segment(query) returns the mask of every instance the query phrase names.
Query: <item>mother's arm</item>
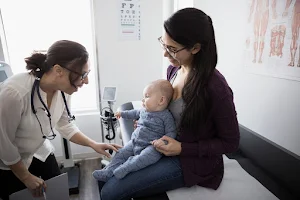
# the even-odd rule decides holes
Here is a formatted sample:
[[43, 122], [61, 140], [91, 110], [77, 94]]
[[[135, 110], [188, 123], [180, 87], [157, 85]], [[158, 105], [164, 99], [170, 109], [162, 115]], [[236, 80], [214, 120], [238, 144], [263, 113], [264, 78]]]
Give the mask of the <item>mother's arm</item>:
[[226, 97], [221, 99], [220, 101], [216, 103], [216, 109], [214, 113], [213, 120], [214, 125], [216, 129], [216, 136], [212, 138], [205, 140], [201, 140], [196, 143], [182, 143], [182, 150], [181, 155], [184, 156], [198, 156], [196, 157], [219, 155], [236, 151], [238, 149], [240, 136], [237, 118], [235, 108], [233, 101], [233, 95], [227, 95]]
[[237, 150], [239, 143], [239, 137], [240, 137], [237, 118], [234, 104], [232, 95], [228, 95], [217, 103], [216, 111], [213, 117], [213, 122], [217, 132], [216, 136], [210, 139], [206, 140], [201, 140], [197, 142], [190, 143], [184, 142], [179, 142], [171, 138], [165, 136], [160, 139], [168, 141], [168, 144], [166, 145], [162, 142], [154, 141], [153, 144], [156, 148], [159, 151], [167, 156], [181, 155], [182, 156], [193, 156], [197, 157], [217, 155], [233, 152]]

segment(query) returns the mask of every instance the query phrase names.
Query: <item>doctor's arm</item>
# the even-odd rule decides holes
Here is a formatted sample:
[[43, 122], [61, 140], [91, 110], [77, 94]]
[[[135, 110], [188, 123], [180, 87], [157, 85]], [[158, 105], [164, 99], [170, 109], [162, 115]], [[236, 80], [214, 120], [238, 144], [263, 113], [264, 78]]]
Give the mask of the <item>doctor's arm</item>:
[[[118, 151], [118, 149], [122, 147], [121, 146], [116, 144], [111, 144], [99, 143], [93, 140], [81, 132], [77, 126], [73, 122], [69, 122], [68, 118], [68, 114], [66, 110], [65, 108], [61, 117], [56, 126], [56, 130], [66, 139], [69, 140], [74, 143], [84, 146], [90, 147], [96, 151], [96, 152], [104, 155], [110, 158], [110, 154], [105, 151], [110, 149], [114, 151]], [[68, 105], [70, 105], [70, 96], [68, 96], [67, 99]]]
[[110, 149], [117, 152], [120, 147], [121, 149], [121, 146], [116, 144], [113, 144], [99, 143], [91, 139], [85, 135], [81, 132], [78, 132], [74, 134], [70, 139], [71, 142], [84, 146], [90, 147], [93, 149], [98, 153], [104, 155], [108, 157], [111, 157], [110, 154], [105, 151]]
[[42, 187], [47, 188], [43, 180], [35, 176], [30, 173], [21, 159], [18, 148], [15, 143], [15, 136], [16, 132], [21, 120], [23, 107], [24, 103], [22, 102], [22, 98], [12, 89], [8, 88], [4, 88], [0, 93], [0, 103], [1, 101], [0, 110], [0, 158], [3, 163], [8, 166], [17, 178], [24, 183], [27, 188], [32, 192], [33, 196], [41, 196], [42, 194], [40, 192]]

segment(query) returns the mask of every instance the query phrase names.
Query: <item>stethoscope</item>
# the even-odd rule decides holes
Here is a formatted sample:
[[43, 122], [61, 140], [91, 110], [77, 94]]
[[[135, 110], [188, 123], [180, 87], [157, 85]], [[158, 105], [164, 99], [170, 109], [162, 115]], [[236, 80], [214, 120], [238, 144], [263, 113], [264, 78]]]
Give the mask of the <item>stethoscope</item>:
[[[56, 136], [56, 135], [54, 132], [52, 127], [51, 116], [50, 112], [48, 108], [44, 102], [41, 96], [39, 88], [40, 84], [40, 80], [43, 74], [42, 71], [41, 73], [39, 67], [36, 71], [36, 75], [35, 80], [32, 87], [31, 96], [31, 108], [39, 124], [41, 132], [43, 136], [41, 136], [45, 139], [53, 140]], [[37, 94], [39, 99], [43, 106], [43, 110], [45, 111], [47, 116], [49, 120], [52, 135], [48, 136], [43, 133], [43, 131], [42, 126], [39, 119], [37, 115], [37, 110], [35, 109], [34, 102], [34, 98], [35, 90], [37, 90]], [[75, 120], [75, 116], [73, 115], [71, 115], [71, 113], [68, 107], [64, 92], [61, 91], [61, 93], [65, 106], [68, 115], [68, 119], [69, 123], [70, 123]]]

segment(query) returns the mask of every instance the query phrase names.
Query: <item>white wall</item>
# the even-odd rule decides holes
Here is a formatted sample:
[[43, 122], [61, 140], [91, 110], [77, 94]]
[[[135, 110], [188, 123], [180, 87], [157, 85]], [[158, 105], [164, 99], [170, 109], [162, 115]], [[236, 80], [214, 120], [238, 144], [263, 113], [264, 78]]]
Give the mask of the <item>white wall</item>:
[[[116, 0], [111, 1], [101, 0], [93, 0], [95, 16], [95, 29], [97, 41], [98, 57], [99, 64], [98, 69], [100, 76], [100, 86], [102, 91], [104, 86], [118, 86], [117, 101], [113, 107], [115, 111], [118, 106], [126, 102], [134, 100], [141, 100], [144, 86], [151, 81], [162, 77], [162, 68], [163, 66], [162, 51], [157, 39], [162, 34], [163, 8], [163, 2], [159, 0], [141, 0], [141, 41], [120, 41], [118, 37], [118, 11], [119, 7]], [[91, 138], [101, 142], [101, 131], [99, 113], [89, 113], [76, 116], [76, 123], [82, 131], [84, 133]], [[75, 158], [81, 158], [83, 153], [90, 156], [93, 151], [89, 148], [71, 144], [72, 152]], [[61, 140], [58, 136], [53, 142], [56, 149], [56, 157], [62, 156]], [[102, 106], [108, 106], [104, 102]]]
[[194, 0], [195, 6], [211, 16], [215, 29], [219, 57], [218, 68], [225, 76], [230, 85], [234, 91], [236, 108], [238, 113], [238, 117], [239, 123], [256, 132], [292, 152], [300, 156], [300, 82], [276, 78], [267, 76], [251, 74], [245, 71], [243, 63], [243, 55], [245, 36], [245, 31], [247, 28], [245, 22], [246, 13], [248, 13], [249, 7], [247, 0], [229, 0], [225, 1], [219, 0]]
[[141, 41], [120, 41], [118, 38], [118, 1], [95, 0], [96, 26], [98, 53], [100, 77], [101, 82], [100, 84], [101, 88], [108, 85], [114, 85], [118, 87], [117, 101], [114, 107], [116, 108], [121, 104], [129, 101], [141, 99], [143, 90], [146, 84], [155, 79], [161, 78], [162, 58], [161, 49], [157, 40], [157, 39], [162, 33], [162, 1], [158, 0], [141, 0]]

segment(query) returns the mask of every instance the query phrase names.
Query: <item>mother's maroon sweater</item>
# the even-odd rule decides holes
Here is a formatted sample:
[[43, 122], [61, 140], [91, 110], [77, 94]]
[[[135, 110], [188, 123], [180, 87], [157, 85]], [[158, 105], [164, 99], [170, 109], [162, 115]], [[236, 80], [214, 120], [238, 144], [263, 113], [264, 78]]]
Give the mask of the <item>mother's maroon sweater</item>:
[[[180, 135], [178, 139], [181, 143], [182, 150], [180, 155], [179, 155], [185, 183], [189, 187], [195, 185], [217, 189], [221, 183], [224, 173], [224, 167], [222, 154], [228, 153], [236, 151], [239, 145], [239, 139], [240, 137], [238, 123], [233, 98], [233, 93], [222, 74], [216, 69], [215, 70], [207, 86], [211, 101], [211, 108], [209, 114], [208, 122], [204, 125], [199, 122], [198, 130], [192, 131], [183, 131]], [[179, 68], [177, 67], [169, 66], [167, 72], [167, 77], [169, 81]]]

